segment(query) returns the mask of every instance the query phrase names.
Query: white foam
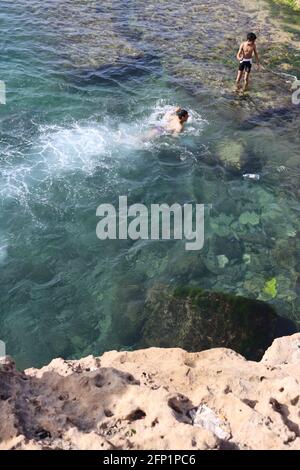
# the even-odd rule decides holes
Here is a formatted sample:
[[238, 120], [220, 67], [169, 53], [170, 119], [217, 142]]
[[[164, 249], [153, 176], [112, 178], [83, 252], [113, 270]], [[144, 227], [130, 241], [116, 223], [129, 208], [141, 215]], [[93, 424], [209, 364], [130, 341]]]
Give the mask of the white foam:
[[72, 171], [80, 170], [86, 172], [91, 172], [99, 162], [99, 158], [108, 149], [109, 145], [110, 130], [103, 126], [96, 125], [86, 126], [76, 124], [70, 128], [64, 128], [57, 126], [47, 127], [41, 128], [41, 134], [34, 150], [42, 157], [40, 163], [43, 165], [46, 172], [52, 174], [57, 172]]
[[0, 195], [3, 197], [12, 197], [22, 201], [28, 195], [30, 188], [34, 183], [54, 178], [68, 172], [81, 171], [87, 173], [92, 173], [96, 166], [107, 166], [103, 158], [109, 156], [111, 147], [111, 137], [112, 133], [106, 126], [102, 126], [96, 123], [87, 125], [85, 124], [81, 125], [77, 123], [67, 128], [60, 126], [44, 126], [39, 128], [39, 135], [35, 141], [33, 141], [27, 152], [18, 156], [17, 161], [13, 148], [6, 149], [4, 161], [2, 162], [0, 175], [1, 181], [1, 186]]
[[[62, 125], [42, 126], [38, 127], [38, 136], [27, 148], [26, 153], [20, 153], [11, 147], [4, 149], [4, 159], [1, 165], [0, 176], [1, 182], [0, 196], [3, 198], [12, 197], [22, 202], [26, 202], [27, 197], [32, 189], [32, 185], [47, 180], [51, 180], [64, 174], [80, 171], [89, 174], [93, 173], [96, 167], [107, 169], [114, 167], [118, 158], [122, 159], [128, 154], [127, 150], [137, 150], [143, 147], [159, 147], [163, 142], [146, 141], [141, 138], [148, 130], [158, 125], [164, 125], [164, 115], [175, 107], [162, 101], [158, 101], [149, 113], [138, 119], [132, 119], [126, 123], [119, 123], [107, 119], [105, 123], [91, 122], [79, 122], [66, 127]], [[190, 118], [184, 129], [183, 134], [197, 135], [201, 133], [206, 122], [198, 112], [189, 109]], [[176, 147], [180, 144], [175, 138], [171, 148]]]

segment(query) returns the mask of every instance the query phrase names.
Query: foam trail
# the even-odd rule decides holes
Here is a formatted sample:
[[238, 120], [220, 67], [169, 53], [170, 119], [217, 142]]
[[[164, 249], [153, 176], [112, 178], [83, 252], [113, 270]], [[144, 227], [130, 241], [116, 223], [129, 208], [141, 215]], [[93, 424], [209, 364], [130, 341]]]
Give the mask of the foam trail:
[[[141, 137], [153, 127], [164, 124], [164, 115], [175, 107], [159, 100], [149, 113], [138, 119], [132, 120], [128, 123], [118, 123], [114, 120], [107, 119], [103, 124], [92, 122], [75, 123], [67, 127], [61, 125], [43, 126], [38, 127], [39, 135], [26, 150], [23, 154], [16, 155], [13, 149], [4, 149], [5, 158], [1, 165], [0, 179], [1, 185], [0, 196], [3, 200], [9, 196], [24, 204], [34, 185], [44, 181], [51, 182], [54, 178], [80, 171], [91, 175], [97, 166], [106, 169], [110, 169], [116, 165], [116, 159], [132, 158], [132, 151], [145, 147], [159, 147], [163, 142], [144, 141]], [[201, 133], [206, 122], [197, 111], [189, 109], [190, 118], [184, 129], [183, 135], [190, 135], [197, 136]], [[175, 138], [169, 145], [178, 146]]]
[[95, 167], [100, 165], [107, 166], [104, 158], [110, 155], [113, 139], [111, 140], [112, 131], [108, 128], [95, 123], [87, 125], [76, 124], [67, 128], [60, 126], [45, 126], [39, 128], [39, 136], [31, 145], [29, 149], [26, 153], [20, 154], [16, 159], [12, 149], [6, 149], [5, 158], [1, 165], [0, 179], [2, 184], [0, 194], [1, 198], [12, 197], [22, 201], [27, 196], [32, 185], [47, 180], [51, 180], [64, 174], [80, 171], [87, 173], [92, 173]]
[[42, 133], [36, 147], [36, 151], [42, 158], [42, 164], [48, 174], [59, 173], [66, 171], [80, 170], [86, 172], [91, 172], [94, 168], [98, 161], [99, 156], [103, 155], [109, 146], [109, 139], [110, 131], [106, 127], [96, 126], [81, 126], [77, 124], [70, 128], [53, 127], [41, 129]]

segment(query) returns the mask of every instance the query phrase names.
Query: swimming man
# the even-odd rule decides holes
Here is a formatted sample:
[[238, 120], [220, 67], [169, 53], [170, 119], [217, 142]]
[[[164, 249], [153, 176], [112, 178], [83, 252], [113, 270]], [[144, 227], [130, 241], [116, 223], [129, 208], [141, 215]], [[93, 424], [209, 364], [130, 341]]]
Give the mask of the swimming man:
[[164, 116], [162, 124], [156, 126], [148, 132], [146, 134], [143, 138], [143, 140], [146, 140], [157, 137], [161, 135], [171, 134], [172, 135], [177, 135], [183, 131], [184, 125], [187, 121], [189, 117], [188, 112], [184, 109], [180, 108], [176, 108], [169, 111]]

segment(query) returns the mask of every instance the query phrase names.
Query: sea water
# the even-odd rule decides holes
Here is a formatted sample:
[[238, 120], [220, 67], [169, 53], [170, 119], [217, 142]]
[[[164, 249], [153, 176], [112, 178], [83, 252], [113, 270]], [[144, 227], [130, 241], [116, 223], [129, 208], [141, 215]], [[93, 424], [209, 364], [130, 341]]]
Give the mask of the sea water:
[[[7, 352], [15, 357], [20, 367], [44, 364], [54, 357], [77, 357], [114, 348], [134, 348], [140, 333], [124, 330], [124, 314], [141, 311], [148, 291], [154, 284], [198, 286], [207, 289], [238, 294], [271, 302], [282, 315], [298, 320], [300, 311], [298, 273], [299, 259], [299, 134], [292, 118], [278, 116], [275, 122], [264, 117], [259, 109], [255, 113], [250, 100], [239, 98], [214, 81], [221, 69], [230, 85], [236, 70], [235, 65], [220, 64], [213, 52], [214, 36], [230, 29], [220, 9], [215, 31], [210, 30], [216, 9], [224, 8], [216, 2], [203, 2], [203, 16], [192, 13], [200, 2], [189, 2], [189, 8], [183, 8], [182, 2], [134, 2], [30, 1], [3, 1], [0, 15], [1, 59], [0, 79], [6, 83], [6, 105], [1, 105], [0, 176], [0, 338], [6, 342]], [[188, 253], [180, 241], [126, 240], [99, 240], [96, 235], [96, 208], [103, 203], [117, 204], [120, 195], [127, 195], [129, 203], [206, 204], [204, 248], [198, 252]], [[164, 114], [175, 105], [189, 110], [190, 120], [179, 137], [163, 136], [147, 141], [141, 137], [154, 126], [162, 124]], [[248, 163], [240, 172], [221, 161], [219, 154], [234, 153], [239, 142]], [[258, 173], [262, 176], [255, 184], [243, 178], [243, 173]], [[276, 295], [271, 295], [266, 288], [271, 279], [276, 279]], [[233, 45], [229, 43], [226, 54], [231, 58]], [[235, 1], [225, 6], [235, 12]], [[207, 39], [199, 43], [198, 30]], [[276, 171], [284, 164], [285, 172]], [[220, 257], [228, 261], [220, 265]], [[260, 95], [254, 88], [253, 97]]]

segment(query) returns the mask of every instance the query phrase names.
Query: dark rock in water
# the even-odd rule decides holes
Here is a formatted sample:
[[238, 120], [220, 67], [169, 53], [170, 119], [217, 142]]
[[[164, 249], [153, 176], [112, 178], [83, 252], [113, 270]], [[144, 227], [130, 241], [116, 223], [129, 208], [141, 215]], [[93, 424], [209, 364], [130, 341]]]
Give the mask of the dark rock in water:
[[241, 129], [245, 130], [249, 130], [257, 126], [266, 125], [273, 125], [280, 126], [285, 125], [292, 122], [300, 117], [300, 106], [290, 106], [292, 107], [271, 108], [260, 113], [254, 115], [250, 118], [244, 121], [241, 126]]
[[155, 346], [160, 347], [180, 347], [192, 352], [218, 347], [230, 348], [238, 352], [248, 359], [253, 360], [260, 360], [265, 351], [272, 343], [276, 337], [294, 333], [297, 329], [293, 322], [277, 315], [273, 307], [264, 302], [227, 294], [205, 291], [198, 288], [178, 288], [170, 292], [161, 288], [152, 290], [146, 302], [145, 311], [145, 321], [142, 333], [142, 339], [138, 346], [145, 347]]
[[158, 59], [149, 54], [133, 57], [124, 57], [113, 63], [109, 63], [96, 67], [92, 67], [88, 69], [76, 69], [68, 74], [73, 83], [83, 86], [84, 85], [106, 85], [108, 81], [111, 86], [119, 87], [121, 82], [122, 85], [128, 81], [129, 83], [133, 78], [142, 83], [143, 79], [148, 78], [150, 74], [156, 73], [158, 76], [162, 74], [162, 68]]
[[261, 171], [265, 163], [263, 160], [263, 156], [255, 154], [252, 150], [240, 142], [232, 139], [227, 138], [218, 143], [215, 148], [216, 160], [220, 166], [223, 166], [226, 170], [228, 172], [232, 174], [241, 175], [245, 173], [256, 173]]

